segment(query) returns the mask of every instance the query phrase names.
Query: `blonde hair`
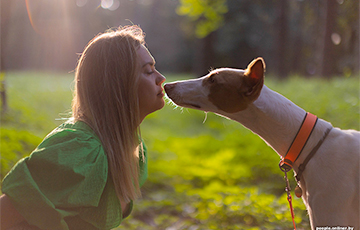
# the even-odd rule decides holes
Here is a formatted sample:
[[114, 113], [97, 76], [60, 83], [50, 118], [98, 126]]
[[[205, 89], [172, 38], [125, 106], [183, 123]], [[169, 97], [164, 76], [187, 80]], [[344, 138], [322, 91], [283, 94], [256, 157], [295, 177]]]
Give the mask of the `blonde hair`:
[[79, 59], [75, 74], [75, 87], [72, 108], [75, 121], [80, 120], [86, 122], [96, 133], [100, 139], [107, 155], [110, 174], [114, 184], [117, 195], [121, 201], [128, 202], [137, 198], [141, 195], [139, 185], [139, 128], [140, 122], [139, 104], [137, 92], [137, 88], [140, 68], [136, 50], [145, 44], [143, 31], [137, 26], [129, 26], [117, 30], [104, 33], [97, 36], [90, 41]]

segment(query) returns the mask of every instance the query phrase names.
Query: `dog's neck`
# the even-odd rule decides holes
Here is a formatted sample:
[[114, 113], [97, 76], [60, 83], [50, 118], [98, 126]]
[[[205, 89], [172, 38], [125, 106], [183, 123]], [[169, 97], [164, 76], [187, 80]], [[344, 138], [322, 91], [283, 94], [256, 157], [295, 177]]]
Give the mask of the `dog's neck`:
[[[259, 97], [243, 111], [232, 114], [221, 114], [231, 119], [239, 122], [252, 131], [257, 134], [273, 148], [279, 155], [284, 157], [286, 153], [301, 125], [305, 115], [306, 111], [295, 104], [283, 96], [271, 90], [264, 85]], [[317, 142], [322, 136], [325, 131], [331, 124], [319, 119], [311, 137], [303, 151], [304, 152], [310, 151]], [[306, 153], [301, 155], [299, 162], [307, 155]]]

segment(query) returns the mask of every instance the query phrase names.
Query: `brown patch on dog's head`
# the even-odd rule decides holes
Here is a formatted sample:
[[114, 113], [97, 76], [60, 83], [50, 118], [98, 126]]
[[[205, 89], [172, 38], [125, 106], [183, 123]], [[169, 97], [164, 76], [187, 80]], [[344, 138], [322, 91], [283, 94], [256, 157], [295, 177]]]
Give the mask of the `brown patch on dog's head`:
[[212, 71], [209, 76], [204, 79], [203, 84], [205, 87], [209, 87], [210, 91], [208, 98], [217, 108], [228, 113], [235, 113], [246, 109], [250, 103], [256, 100], [259, 96], [263, 85], [264, 79], [265, 64], [263, 58], [257, 58], [250, 63], [245, 71], [224, 68]]

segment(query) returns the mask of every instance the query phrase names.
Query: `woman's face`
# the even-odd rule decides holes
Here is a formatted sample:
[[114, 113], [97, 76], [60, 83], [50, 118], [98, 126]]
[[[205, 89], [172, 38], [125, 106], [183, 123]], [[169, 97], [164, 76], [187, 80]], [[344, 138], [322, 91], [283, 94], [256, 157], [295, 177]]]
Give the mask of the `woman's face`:
[[164, 96], [162, 84], [165, 80], [165, 77], [158, 72], [155, 68], [155, 60], [151, 55], [147, 48], [141, 45], [137, 52], [139, 58], [141, 71], [139, 80], [138, 93], [140, 112], [140, 117], [141, 121], [149, 114], [164, 107], [165, 102], [163, 98]]

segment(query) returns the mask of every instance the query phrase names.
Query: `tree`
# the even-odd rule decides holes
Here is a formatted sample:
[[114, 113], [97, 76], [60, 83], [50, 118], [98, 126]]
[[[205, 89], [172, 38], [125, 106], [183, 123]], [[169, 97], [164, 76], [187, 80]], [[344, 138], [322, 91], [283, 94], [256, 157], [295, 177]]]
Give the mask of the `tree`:
[[277, 48], [276, 51], [276, 73], [277, 71], [279, 77], [281, 78], [285, 78], [287, 76], [288, 72], [287, 49], [288, 49], [287, 45], [288, 39], [288, 18], [287, 14], [288, 10], [288, 0], [279, 0], [277, 3], [277, 9], [278, 15], [276, 21], [276, 30], [277, 28], [276, 43]]
[[5, 78], [6, 68], [5, 57], [5, 53], [4, 51], [6, 46], [6, 42], [8, 38], [8, 34], [9, 24], [7, 23], [6, 22], [9, 17], [9, 15], [13, 6], [13, 1], [7, 1], [5, 2], [1, 2], [1, 20], [0, 35], [1, 33], [0, 42], [0, 50], [1, 48], [0, 55], [0, 84], [1, 106], [1, 112], [4, 113], [6, 112], [8, 108], [7, 98], [6, 87]]
[[217, 30], [223, 23], [224, 19], [224, 15], [228, 10], [226, 0], [180, 0], [180, 4], [176, 11], [180, 15], [187, 16], [191, 22], [195, 22], [195, 33], [196, 37], [200, 38], [204, 38], [212, 32]]
[[334, 51], [335, 47], [335, 46], [332, 40], [333, 33], [335, 32], [336, 21], [337, 9], [339, 4], [338, 4], [337, 0], [326, 0], [322, 3], [325, 5], [323, 5], [325, 9], [325, 22], [323, 36], [323, 43], [322, 58], [323, 62], [321, 66], [320, 67], [320, 75], [327, 78], [331, 77], [336, 71], [335, 66], [336, 68], [336, 62], [337, 58]]
[[228, 11], [227, 7], [226, 0], [204, 0], [200, 1], [194, 0], [180, 0], [180, 4], [176, 10], [179, 15], [187, 16], [189, 21], [190, 27], [193, 27], [194, 34], [190, 34], [196, 36], [194, 58], [195, 60], [193, 68], [196, 75], [201, 76], [207, 73], [210, 67], [214, 65], [215, 56], [214, 45], [216, 35], [215, 31], [223, 25], [224, 19], [224, 14]]

